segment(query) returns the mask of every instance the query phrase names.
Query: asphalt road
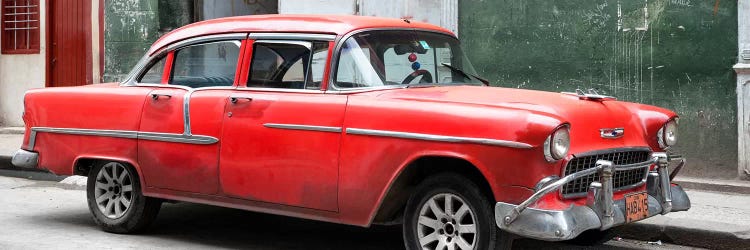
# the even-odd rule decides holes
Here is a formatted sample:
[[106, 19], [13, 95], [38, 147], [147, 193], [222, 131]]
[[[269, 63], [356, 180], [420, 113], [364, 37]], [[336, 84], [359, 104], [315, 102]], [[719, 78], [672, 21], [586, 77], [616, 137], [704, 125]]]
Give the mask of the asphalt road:
[[[155, 223], [141, 235], [122, 235], [106, 233], [100, 230], [91, 219], [85, 200], [85, 192], [70, 185], [63, 185], [53, 181], [40, 181], [0, 176], [0, 249], [38, 249], [43, 248], [66, 249], [253, 249], [285, 250], [291, 249], [403, 249], [400, 226], [378, 226], [371, 228], [364, 228], [319, 222], [188, 203], [165, 204]], [[653, 245], [645, 242], [624, 239], [610, 241], [600, 246], [584, 247], [530, 240], [517, 241], [513, 249], [694, 249], [675, 245]]]

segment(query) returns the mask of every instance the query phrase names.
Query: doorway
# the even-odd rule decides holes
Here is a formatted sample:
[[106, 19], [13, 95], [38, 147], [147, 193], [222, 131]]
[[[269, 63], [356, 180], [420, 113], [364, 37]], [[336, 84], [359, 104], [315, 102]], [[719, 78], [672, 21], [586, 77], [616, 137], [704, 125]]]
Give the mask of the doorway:
[[92, 20], [91, 9], [91, 0], [67, 0], [65, 1], [47, 1], [47, 30], [46, 87], [78, 86], [92, 84], [92, 39], [91, 24]]

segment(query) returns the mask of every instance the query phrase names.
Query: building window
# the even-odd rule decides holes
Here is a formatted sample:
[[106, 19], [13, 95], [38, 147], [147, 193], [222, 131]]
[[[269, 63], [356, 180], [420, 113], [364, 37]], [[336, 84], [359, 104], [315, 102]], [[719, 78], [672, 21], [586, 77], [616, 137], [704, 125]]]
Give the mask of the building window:
[[40, 41], [39, 0], [0, 0], [0, 7], [2, 7], [1, 29], [0, 40], [0, 49], [2, 54], [34, 54], [39, 53]]

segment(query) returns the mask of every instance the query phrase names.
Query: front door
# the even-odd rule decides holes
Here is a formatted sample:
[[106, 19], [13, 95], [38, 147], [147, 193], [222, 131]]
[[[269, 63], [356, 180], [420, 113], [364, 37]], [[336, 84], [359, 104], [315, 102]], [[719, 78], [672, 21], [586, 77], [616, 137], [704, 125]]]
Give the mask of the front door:
[[91, 1], [87, 0], [67, 0], [65, 1], [46, 1], [49, 5], [49, 27], [48, 25], [49, 33], [47, 64], [48, 74], [47, 87], [78, 86], [92, 84], [91, 29]]
[[322, 210], [337, 211], [338, 171], [338, 156], [347, 96], [326, 94], [319, 90], [328, 53], [328, 42], [256, 41], [253, 46], [253, 52], [248, 88], [237, 89], [229, 98], [222, 132], [220, 174], [221, 190], [227, 195], [238, 198]]

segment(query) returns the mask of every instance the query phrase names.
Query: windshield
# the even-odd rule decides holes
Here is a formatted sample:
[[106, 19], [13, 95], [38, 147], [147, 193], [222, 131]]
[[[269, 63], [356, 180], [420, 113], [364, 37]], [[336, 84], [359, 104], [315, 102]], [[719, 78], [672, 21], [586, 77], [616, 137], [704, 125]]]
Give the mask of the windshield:
[[482, 84], [472, 76], [476, 76], [476, 72], [461, 50], [457, 39], [447, 35], [428, 32], [396, 30], [390, 31], [377, 31], [365, 32], [354, 35], [345, 41], [341, 50], [335, 80], [336, 88], [354, 88], [409, 84]]

